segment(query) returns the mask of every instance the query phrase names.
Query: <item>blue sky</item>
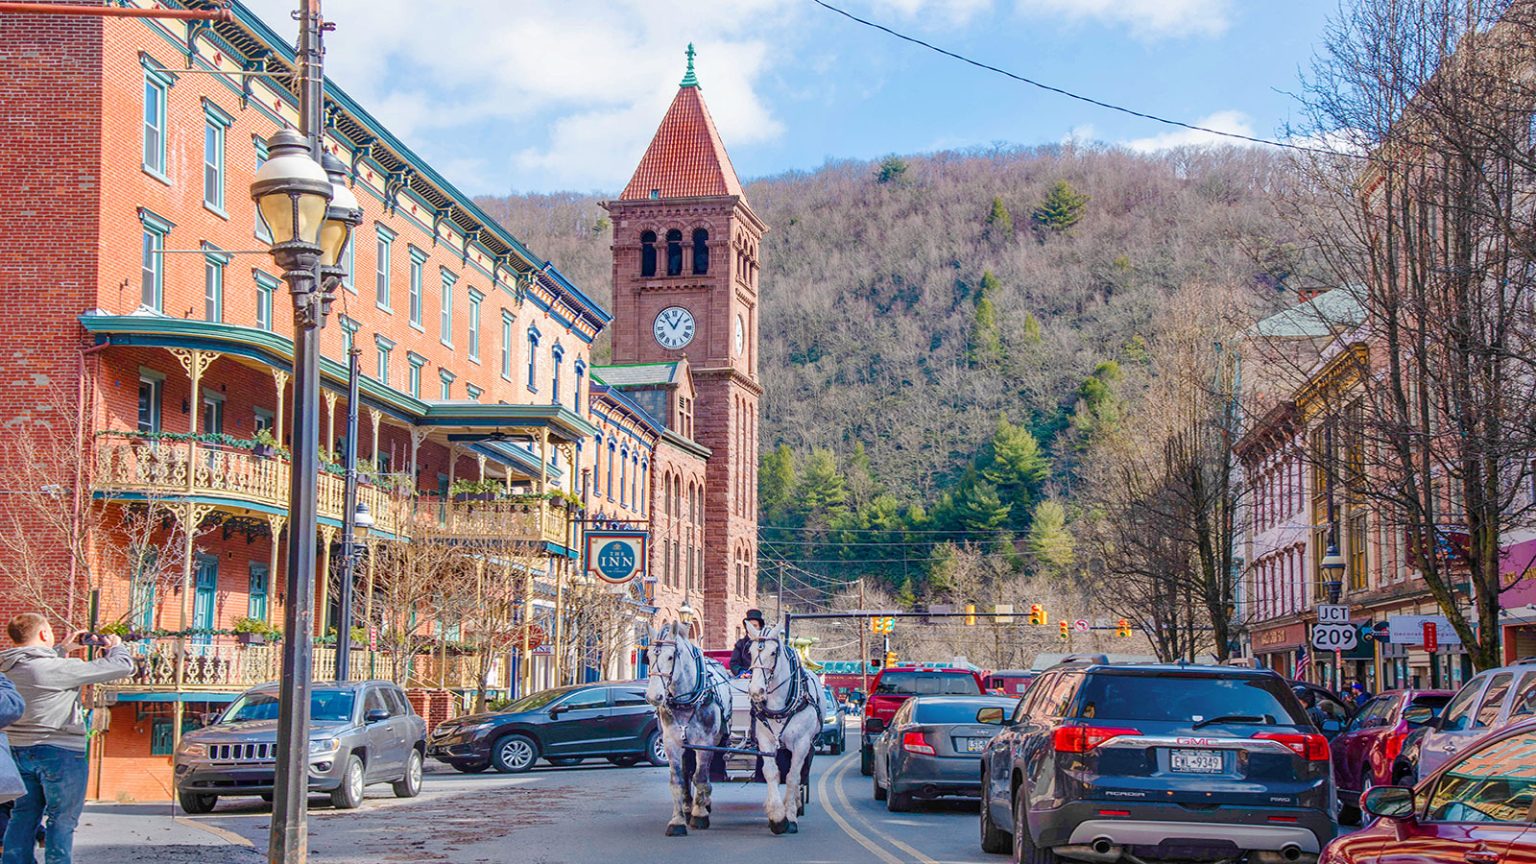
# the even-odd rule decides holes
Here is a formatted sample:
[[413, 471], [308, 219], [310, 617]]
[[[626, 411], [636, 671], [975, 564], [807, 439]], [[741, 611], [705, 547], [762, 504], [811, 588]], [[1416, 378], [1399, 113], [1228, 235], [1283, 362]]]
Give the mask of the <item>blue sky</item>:
[[[326, 0], [326, 15], [338, 25], [326, 42], [329, 75], [455, 183], [470, 194], [570, 190], [613, 194], [628, 178], [682, 77], [684, 45], [698, 43], [698, 79], [742, 178], [817, 167], [828, 160], [973, 146], [1049, 143], [1072, 137], [1147, 150], [1200, 141], [1204, 137], [1067, 100], [896, 40], [800, 0]], [[1337, 0], [842, 0], [836, 5], [928, 41], [1044, 82], [1156, 114], [1266, 137], [1297, 116], [1293, 93]], [[291, 0], [246, 0], [281, 33], [292, 32]]]

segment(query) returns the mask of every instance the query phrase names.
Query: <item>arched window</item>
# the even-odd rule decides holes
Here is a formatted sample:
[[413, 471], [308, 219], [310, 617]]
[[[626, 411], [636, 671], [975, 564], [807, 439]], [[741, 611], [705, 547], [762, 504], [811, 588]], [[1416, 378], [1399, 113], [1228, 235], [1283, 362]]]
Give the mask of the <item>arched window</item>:
[[703, 275], [708, 273], [709, 263], [708, 231], [702, 228], [694, 230], [692, 235], [693, 257], [692, 272], [696, 275]]
[[616, 443], [611, 437], [608, 444], [608, 456], [606, 464], [604, 485], [606, 490], [606, 495], [609, 501], [614, 500], [614, 491], [613, 468], [614, 462], [617, 457], [617, 450]]
[[603, 435], [597, 433], [594, 437], [595, 446], [593, 453], [594, 462], [593, 471], [593, 496], [601, 495], [603, 486], [602, 469]]
[[629, 480], [629, 464], [630, 460], [627, 448], [620, 451], [620, 485], [619, 489], [621, 506], [629, 507], [629, 502], [630, 485]]
[[644, 231], [641, 235], [641, 277], [655, 277], [657, 268], [656, 234], [652, 231]]
[[677, 229], [671, 229], [666, 232], [667, 276], [676, 276], [682, 274], [682, 232]]

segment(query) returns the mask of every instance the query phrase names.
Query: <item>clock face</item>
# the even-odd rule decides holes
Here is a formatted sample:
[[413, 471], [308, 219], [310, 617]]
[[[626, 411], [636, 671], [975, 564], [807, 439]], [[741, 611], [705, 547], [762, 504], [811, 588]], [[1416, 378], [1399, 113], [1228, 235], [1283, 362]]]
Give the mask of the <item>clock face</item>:
[[674, 306], [663, 309], [657, 316], [653, 325], [653, 335], [659, 345], [670, 350], [679, 350], [691, 342], [695, 333], [695, 324], [693, 316], [686, 308]]
[[735, 321], [735, 351], [739, 356], [744, 352], [745, 342], [745, 331], [744, 320], [739, 314]]

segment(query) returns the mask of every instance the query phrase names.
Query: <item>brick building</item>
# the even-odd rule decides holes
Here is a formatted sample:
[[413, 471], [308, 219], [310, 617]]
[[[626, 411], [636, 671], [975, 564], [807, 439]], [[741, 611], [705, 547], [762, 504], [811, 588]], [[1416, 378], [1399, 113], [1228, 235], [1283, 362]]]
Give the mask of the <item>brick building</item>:
[[[626, 392], [654, 406], [669, 433], [659, 446], [668, 451], [660, 498], [674, 508], [667, 524], [672, 535], [653, 549], [653, 574], [671, 574], [658, 595], [670, 601], [680, 596], [701, 612], [703, 641], [709, 648], [728, 648], [739, 634], [740, 620], [756, 596], [758, 401], [763, 391], [757, 375], [759, 246], [767, 227], [752, 211], [705, 104], [694, 72], [691, 45], [687, 72], [672, 103], [627, 187], [606, 205], [613, 222], [613, 298], [616, 322], [611, 331], [613, 366], [595, 370], [599, 378], [619, 381]], [[700, 484], [698, 460], [704, 453], [681, 445], [677, 438], [695, 442], [709, 452]], [[701, 527], [706, 542], [688, 538]], [[680, 529], [678, 519], [685, 516], [689, 527]]]
[[[282, 622], [291, 408], [291, 308], [248, 189], [272, 133], [297, 124], [297, 101], [286, 88], [296, 63], [290, 43], [237, 3], [230, 23], [0, 15], [0, 71], [12, 83], [0, 175], [30, 207], [0, 211], [9, 242], [0, 254], [0, 285], [10, 298], [0, 411], [9, 431], [0, 455], [14, 488], [0, 517], [13, 541], [0, 548], [0, 617], [45, 607], [63, 622], [132, 631], [138, 669], [132, 678], [95, 692], [92, 795], [144, 799], [169, 797], [169, 757], [181, 729], [197, 724], [249, 685], [277, 677], [279, 647], [235, 633]], [[762, 230], [743, 200], [719, 196], [690, 199], [717, 265], [704, 277], [666, 283], [689, 301], [719, 300], [702, 366], [649, 354], [665, 375], [593, 368], [589, 347], [603, 328], [622, 322], [616, 346], [654, 328], [632, 304], [621, 322], [491, 218], [340, 89], [327, 87], [325, 148], [345, 163], [364, 214], [346, 261], [349, 273], [323, 334], [316, 631], [316, 678], [333, 674], [343, 481], [336, 464], [346, 433], [348, 352], [360, 349], [359, 498], [376, 520], [360, 565], [358, 621], [382, 641], [390, 631], [432, 635], [441, 649], [405, 660], [406, 683], [469, 699], [596, 676], [633, 677], [642, 624], [693, 597], [716, 644], [752, 597], [749, 495], [755, 492], [755, 268], [744, 264]], [[482, 544], [484, 576], [517, 594], [503, 614], [538, 636], [491, 652], [485, 665], [447, 646], [470, 644], [474, 623], [374, 605], [374, 554], [420, 535], [440, 536]], [[653, 526], [651, 575], [617, 598], [618, 627], [600, 634], [572, 632], [571, 597], [592, 591], [580, 563], [582, 529], [593, 520]], [[751, 355], [719, 337], [733, 314], [751, 324]], [[385, 674], [370, 647], [352, 675]], [[668, 170], [649, 155], [643, 171]], [[61, 508], [79, 518], [48, 519]]]

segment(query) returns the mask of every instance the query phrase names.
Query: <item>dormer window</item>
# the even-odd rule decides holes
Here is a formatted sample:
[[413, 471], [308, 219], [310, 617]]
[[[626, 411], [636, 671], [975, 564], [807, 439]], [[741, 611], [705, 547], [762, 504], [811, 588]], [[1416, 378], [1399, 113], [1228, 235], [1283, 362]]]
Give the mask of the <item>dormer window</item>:
[[644, 231], [641, 235], [641, 276], [646, 278], [656, 276], [657, 262], [656, 244], [657, 236], [654, 231]]
[[682, 232], [677, 229], [672, 229], [666, 232], [667, 276], [676, 276], [682, 274]]

